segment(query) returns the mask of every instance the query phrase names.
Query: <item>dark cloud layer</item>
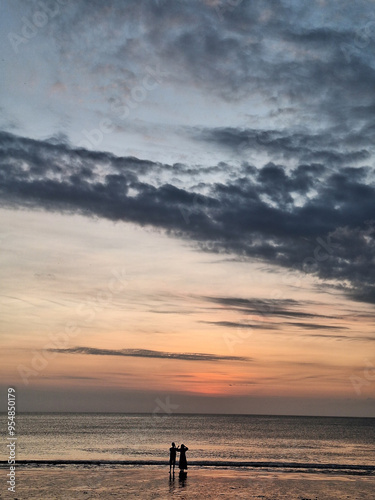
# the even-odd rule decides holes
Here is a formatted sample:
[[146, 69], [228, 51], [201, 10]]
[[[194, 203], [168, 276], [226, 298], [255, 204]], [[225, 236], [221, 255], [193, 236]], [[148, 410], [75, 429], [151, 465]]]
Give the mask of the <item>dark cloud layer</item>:
[[[323, 119], [345, 130], [360, 127], [362, 135], [369, 132], [369, 119], [373, 120], [375, 73], [372, 62], [375, 39], [372, 2], [364, 0], [338, 2], [334, 0], [302, 2], [290, 0], [194, 1], [174, 0], [110, 0], [104, 3], [99, 0], [88, 0], [70, 3], [42, 30], [49, 39], [53, 39], [60, 54], [59, 64], [68, 73], [74, 67], [86, 76], [86, 82], [94, 88], [99, 86], [110, 102], [129, 94], [145, 73], [147, 65], [162, 67], [164, 85], [186, 88], [190, 87], [230, 102], [253, 96], [273, 105], [273, 116], [281, 115], [285, 109], [292, 109], [300, 126], [305, 126], [307, 112], [309, 121], [321, 124]], [[25, 14], [40, 9], [38, 0], [26, 0]], [[102, 72], [111, 72], [113, 85], [103, 84]]]
[[[204, 251], [234, 254], [243, 260], [248, 258], [317, 276], [357, 301], [375, 303], [375, 216], [374, 149], [375, 71], [373, 63], [375, 44], [375, 25], [372, 3], [364, 0], [342, 1], [244, 0], [240, 2], [115, 0], [70, 2], [38, 35], [55, 43], [62, 87], [72, 86], [71, 75], [77, 71], [86, 92], [99, 92], [102, 105], [100, 112], [115, 121], [113, 106], [129, 99], [151, 69], [157, 72], [158, 90], [165, 95], [186, 95], [189, 102], [197, 96], [209, 96], [214, 110], [217, 102], [228, 114], [228, 124], [219, 122], [215, 128], [200, 125], [200, 113], [192, 114], [196, 122], [183, 122], [176, 132], [223, 155], [223, 162], [200, 169], [188, 164], [169, 164], [70, 147], [61, 137], [39, 142], [5, 133], [0, 134], [1, 206], [35, 208], [99, 217], [150, 226], [192, 241]], [[283, 283], [299, 286], [301, 275], [286, 272], [280, 277]], [[40, 8], [38, 0], [25, 2], [25, 16]], [[308, 317], [297, 311], [288, 313], [288, 317]], [[243, 126], [235, 126], [237, 112]]]
[[[169, 182], [159, 183], [153, 174], [161, 171], [168, 175], [186, 171], [186, 166], [179, 164], [172, 166], [130, 157], [118, 157], [112, 154], [72, 148], [65, 144], [55, 144], [18, 137], [7, 133], [0, 133], [0, 179], [1, 207], [43, 208], [47, 210], [101, 217], [115, 221], [127, 221], [162, 229], [173, 235], [193, 240], [203, 250], [225, 253], [233, 253], [244, 258], [256, 259], [286, 268], [314, 274], [338, 287], [360, 301], [375, 303], [375, 232], [372, 217], [375, 212], [375, 194], [374, 171], [372, 167], [353, 168], [349, 167], [331, 168], [321, 164], [302, 164], [293, 169], [286, 169], [281, 165], [270, 163], [260, 168], [245, 166], [225, 184], [218, 182], [204, 182], [199, 191], [176, 186]], [[297, 284], [300, 278], [293, 276], [282, 276], [283, 282]]]
[[205, 361], [209, 362], [226, 361], [251, 361], [252, 358], [236, 356], [223, 356], [211, 354], [191, 353], [174, 353], [142, 349], [122, 349], [118, 350], [93, 348], [87, 347], [74, 347], [72, 348], [65, 348], [50, 349], [51, 352], [55, 352], [69, 354], [81, 354], [88, 355], [109, 356], [134, 357], [164, 359], [195, 361]]

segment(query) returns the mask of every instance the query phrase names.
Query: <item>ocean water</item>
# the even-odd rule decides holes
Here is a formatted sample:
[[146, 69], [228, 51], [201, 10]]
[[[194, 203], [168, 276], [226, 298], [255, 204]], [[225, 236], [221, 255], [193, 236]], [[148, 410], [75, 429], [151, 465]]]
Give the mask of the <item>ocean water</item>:
[[17, 418], [17, 460], [42, 460], [46, 461], [63, 460], [80, 460], [89, 462], [97, 460], [120, 461], [126, 460], [148, 462], [169, 460], [168, 451], [172, 441], [179, 445], [183, 443], [188, 447], [187, 458], [191, 463], [206, 461], [219, 465], [225, 462], [239, 462], [244, 461], [286, 463], [354, 465], [375, 466], [375, 419], [314, 417], [221, 415], [175, 415], [155, 416], [139, 414], [19, 414]]

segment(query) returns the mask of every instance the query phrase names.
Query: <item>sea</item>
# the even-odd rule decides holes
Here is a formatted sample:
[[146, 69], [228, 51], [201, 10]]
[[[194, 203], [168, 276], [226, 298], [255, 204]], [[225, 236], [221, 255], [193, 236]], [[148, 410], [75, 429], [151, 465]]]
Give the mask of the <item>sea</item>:
[[266, 465], [279, 468], [324, 469], [338, 469], [342, 471], [359, 470], [375, 474], [375, 418], [352, 418], [246, 415], [188, 415], [174, 414], [168, 415], [96, 413], [26, 413], [17, 415], [17, 460], [26, 462], [63, 463], [80, 462], [90, 464], [98, 461], [104, 463], [126, 463], [134, 465], [152, 465], [168, 462], [171, 443], [175, 442], [177, 446], [183, 444], [188, 447], [187, 458], [189, 465], [209, 467], [257, 467]]

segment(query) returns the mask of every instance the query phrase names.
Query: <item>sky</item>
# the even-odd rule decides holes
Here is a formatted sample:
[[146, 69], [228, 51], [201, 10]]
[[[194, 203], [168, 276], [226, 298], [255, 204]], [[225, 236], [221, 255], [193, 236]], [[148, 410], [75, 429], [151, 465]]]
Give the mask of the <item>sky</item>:
[[19, 411], [88, 411], [143, 412], [161, 415], [177, 413], [224, 413], [375, 416], [375, 308], [375, 92], [375, 1], [283, 0], [76, 0], [1, 1], [0, 86], [0, 296], [1, 306], [0, 367], [2, 392], [12, 385], [17, 389]]

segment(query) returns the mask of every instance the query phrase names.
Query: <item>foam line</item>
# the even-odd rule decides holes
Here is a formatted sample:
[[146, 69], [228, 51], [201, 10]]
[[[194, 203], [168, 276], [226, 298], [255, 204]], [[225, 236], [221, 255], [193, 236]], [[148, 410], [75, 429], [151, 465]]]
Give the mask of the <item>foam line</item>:
[[[233, 461], [189, 460], [188, 464], [192, 466], [217, 467], [244, 467], [263, 468], [261, 467], [274, 468], [303, 469], [334, 470], [342, 471], [347, 470], [375, 472], [375, 465], [339, 464], [306, 463], [284, 462], [265, 462], [243, 461]], [[169, 462], [157, 460], [59, 460], [17, 460], [15, 464], [22, 465], [44, 465], [48, 466], [59, 465], [116, 465], [161, 466], [167, 466]], [[1, 460], [0, 465], [8, 465], [7, 461]]]

